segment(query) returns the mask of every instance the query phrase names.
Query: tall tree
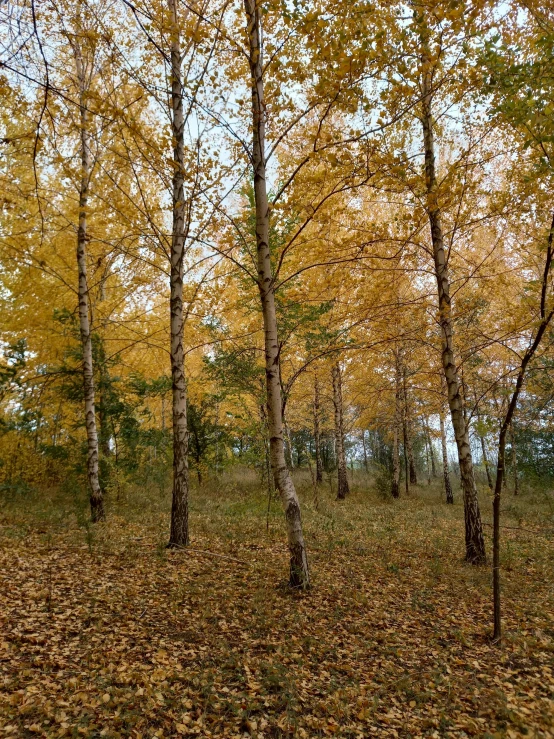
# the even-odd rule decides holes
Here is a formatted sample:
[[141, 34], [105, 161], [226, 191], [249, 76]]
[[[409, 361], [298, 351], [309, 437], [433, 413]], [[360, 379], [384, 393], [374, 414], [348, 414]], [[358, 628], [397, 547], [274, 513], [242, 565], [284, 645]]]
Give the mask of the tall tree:
[[323, 469], [321, 451], [320, 413], [320, 393], [318, 376], [314, 373], [314, 394], [313, 415], [314, 437], [314, 446], [316, 466], [316, 483], [319, 484], [323, 481]]
[[443, 469], [443, 477], [446, 500], [446, 504], [453, 504], [454, 502], [452, 489], [450, 479], [447, 448], [444, 420], [444, 416], [441, 410], [439, 415], [440, 425], [441, 444]]
[[458, 454], [464, 504], [466, 560], [474, 564], [483, 564], [486, 560], [485, 547], [481, 517], [475, 481], [468, 427], [464, 417], [462, 392], [454, 350], [451, 289], [443, 233], [435, 160], [433, 101], [437, 88], [437, 80], [434, 76], [436, 70], [430, 48], [429, 33], [423, 11], [416, 6], [415, 12], [420, 31], [421, 45], [421, 119], [425, 166], [425, 180], [427, 195], [427, 211], [430, 227], [439, 306], [439, 317], [442, 341], [442, 363], [448, 394], [448, 401]]
[[393, 414], [393, 437], [392, 460], [392, 470], [391, 493], [393, 498], [400, 498], [400, 468], [399, 445], [399, 437], [401, 422], [401, 389], [400, 362], [397, 350], [394, 353], [395, 385], [394, 405]]
[[276, 487], [280, 494], [285, 513], [290, 557], [290, 586], [306, 589], [310, 586], [310, 581], [307, 556], [303, 533], [299, 500], [285, 458], [283, 426], [283, 412], [280, 376], [279, 338], [278, 333], [274, 280], [269, 243], [269, 225], [270, 213], [268, 197], [265, 145], [265, 130], [266, 108], [264, 93], [264, 82], [263, 51], [261, 41], [261, 29], [262, 7], [254, 0], [244, 0], [247, 34], [251, 92], [251, 126], [252, 136], [251, 157], [254, 185], [256, 249], [257, 253], [257, 283], [263, 318], [268, 423], [270, 442], [270, 460]]
[[349, 485], [347, 475], [347, 470], [345, 448], [344, 419], [344, 414], [342, 392], [342, 375], [340, 365], [337, 361], [332, 368], [332, 376], [333, 396], [335, 427], [335, 442], [337, 469], [337, 499], [345, 499], [349, 492]]
[[498, 443], [498, 449], [496, 475], [493, 504], [493, 596], [494, 626], [493, 639], [499, 643], [502, 635], [501, 614], [500, 569], [500, 531], [501, 497], [505, 468], [506, 442], [508, 433], [517, 405], [529, 364], [533, 359], [554, 316], [554, 309], [552, 305], [551, 286], [551, 270], [554, 257], [554, 215], [553, 215], [547, 239], [547, 246], [542, 277], [540, 285], [539, 320], [538, 325], [531, 336], [525, 352], [522, 357], [517, 373], [515, 385], [504, 416], [501, 421]]
[[75, 61], [79, 100], [81, 176], [79, 190], [79, 209], [77, 237], [78, 296], [80, 332], [83, 358], [83, 379], [85, 418], [87, 438], [87, 468], [92, 522], [96, 522], [105, 519], [103, 495], [99, 477], [99, 449], [96, 419], [95, 393], [91, 325], [91, 313], [87, 275], [87, 242], [91, 239], [87, 229], [87, 213], [89, 190], [93, 165], [90, 136], [89, 102], [94, 71], [94, 52], [91, 48], [90, 37], [91, 29], [83, 27], [82, 4], [79, 4], [75, 19], [75, 33], [69, 35]]
[[173, 449], [173, 485], [169, 547], [187, 546], [189, 542], [188, 509], [189, 483], [188, 455], [187, 401], [183, 343], [184, 323], [183, 292], [183, 269], [187, 222], [186, 213], [187, 203], [184, 190], [185, 156], [184, 147], [184, 126], [182, 64], [180, 22], [176, 0], [168, 0], [171, 23], [171, 43], [170, 48], [171, 70], [171, 122], [173, 141], [173, 157], [174, 171], [172, 181], [172, 230], [170, 264], [170, 326], [171, 340], [170, 347], [172, 391]]
[[407, 370], [405, 362], [403, 362], [402, 372], [403, 386], [404, 416], [403, 420], [404, 424], [404, 434], [406, 445], [407, 460], [408, 464], [409, 482], [413, 485], [417, 484], [417, 474], [415, 464], [413, 448], [411, 419], [407, 380]]

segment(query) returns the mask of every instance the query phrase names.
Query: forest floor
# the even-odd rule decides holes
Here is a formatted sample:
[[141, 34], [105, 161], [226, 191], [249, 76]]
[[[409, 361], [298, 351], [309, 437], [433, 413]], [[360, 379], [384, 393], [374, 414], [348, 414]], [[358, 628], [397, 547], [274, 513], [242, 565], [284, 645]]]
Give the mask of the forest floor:
[[[143, 486], [110, 503], [108, 523], [89, 526], [81, 502], [50, 495], [9, 501], [0, 509], [0, 737], [259, 737], [554, 737], [554, 501], [550, 494], [527, 492], [517, 498], [506, 492], [503, 504], [503, 532], [504, 641], [501, 648], [491, 644], [491, 568], [476, 568], [463, 563], [463, 508], [443, 504], [438, 487], [418, 486], [409, 497], [392, 503], [356, 484], [350, 498], [339, 504], [325, 487], [317, 511], [308, 485], [304, 492], [304, 519], [313, 584], [310, 593], [291, 592], [284, 584], [287, 568], [283, 521], [277, 502], [272, 507], [266, 532], [266, 497], [237, 478], [192, 494], [190, 551], [167, 551], [168, 497]], [[482, 495], [483, 519], [490, 524], [490, 497]], [[485, 527], [490, 553], [490, 526]]]

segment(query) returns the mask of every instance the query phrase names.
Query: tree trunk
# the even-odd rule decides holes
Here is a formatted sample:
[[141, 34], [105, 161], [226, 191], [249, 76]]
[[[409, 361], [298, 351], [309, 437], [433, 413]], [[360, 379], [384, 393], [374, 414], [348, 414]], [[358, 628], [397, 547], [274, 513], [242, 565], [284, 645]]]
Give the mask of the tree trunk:
[[171, 48], [171, 119], [172, 123], [174, 172], [172, 182], [172, 194], [173, 214], [170, 274], [170, 324], [171, 342], [170, 351], [172, 382], [173, 465], [173, 479], [171, 523], [169, 547], [180, 547], [189, 545], [188, 508], [189, 484], [188, 455], [187, 405], [183, 339], [184, 327], [183, 294], [183, 264], [186, 234], [186, 206], [184, 190], [184, 124], [182, 82], [182, 60], [176, 0], [169, 0], [172, 25]]
[[425, 170], [427, 194], [427, 209], [430, 225], [437, 285], [442, 342], [442, 362], [448, 393], [448, 400], [458, 453], [464, 504], [466, 561], [475, 564], [483, 564], [486, 560], [485, 548], [481, 518], [474, 475], [468, 428], [464, 418], [460, 384], [454, 355], [450, 287], [438, 198], [436, 177], [432, 109], [433, 83], [433, 69], [424, 40], [422, 92], [422, 121], [425, 158]]
[[518, 495], [519, 493], [518, 475], [517, 462], [517, 451], [516, 447], [515, 434], [512, 421], [510, 428], [510, 434], [512, 463], [514, 480], [514, 495]]
[[405, 415], [404, 414], [403, 421], [403, 441], [404, 463], [404, 471], [405, 487], [405, 491], [408, 496], [409, 492], [409, 465], [407, 449], [407, 431]]
[[87, 471], [91, 512], [91, 518], [94, 523], [105, 519], [103, 495], [99, 479], [99, 450], [95, 408], [95, 394], [93, 368], [92, 339], [90, 323], [90, 315], [89, 294], [87, 280], [87, 242], [89, 238], [87, 231], [87, 215], [88, 195], [92, 166], [92, 159], [90, 145], [90, 134], [88, 128], [87, 91], [87, 73], [79, 44], [77, 41], [74, 47], [79, 87], [80, 102], [81, 176], [79, 198], [78, 232], [77, 237], [78, 298], [80, 333], [83, 357], [83, 380], [86, 430], [87, 436]]
[[365, 430], [362, 430], [361, 437], [363, 453], [363, 459], [364, 469], [366, 473], [366, 475], [369, 471], [368, 458], [366, 445], [365, 434]]
[[411, 434], [410, 412], [408, 395], [406, 377], [406, 367], [404, 363], [403, 370], [403, 383], [404, 405], [405, 431], [405, 436], [406, 448], [409, 472], [409, 478], [410, 484], [415, 485], [417, 484], [417, 472], [416, 472]]
[[286, 419], [286, 417], [283, 413], [283, 422], [286, 441], [286, 450], [288, 458], [288, 464], [290, 469], [293, 470], [294, 466], [293, 452], [291, 436], [289, 428]]
[[314, 377], [314, 438], [315, 450], [316, 472], [316, 483], [319, 484], [323, 482], [323, 470], [321, 454], [320, 416], [320, 405], [319, 384], [317, 374]]
[[332, 367], [333, 398], [334, 406], [335, 428], [336, 451], [338, 483], [337, 499], [344, 499], [349, 492], [349, 485], [347, 477], [347, 471], [344, 440], [343, 407], [342, 398], [341, 375], [340, 366], [338, 362]]
[[110, 443], [109, 414], [107, 410], [107, 396], [109, 393], [109, 387], [111, 380], [106, 361], [105, 351], [102, 340], [100, 340], [97, 363], [97, 370], [99, 370], [100, 380], [98, 411], [98, 427], [99, 445], [102, 457], [106, 459], [110, 457], [111, 453]]
[[400, 469], [399, 446], [399, 432], [398, 423], [395, 417], [393, 432], [392, 468], [391, 494], [394, 499], [400, 498]]
[[483, 462], [484, 464], [487, 478], [488, 486], [491, 491], [493, 490], [493, 483], [490, 470], [487, 454], [485, 437], [481, 434], [479, 434], [481, 446]]
[[443, 475], [446, 499], [446, 504], [453, 504], [454, 502], [449, 472], [446, 439], [443, 414], [441, 412], [439, 416], [440, 420], [441, 445], [442, 447]]
[[399, 444], [400, 414], [400, 382], [398, 358], [396, 358], [395, 365], [395, 406], [393, 422], [393, 438], [392, 461], [392, 471], [391, 494], [393, 498], [400, 498], [400, 467]]
[[428, 444], [430, 452], [431, 462], [431, 469], [432, 477], [435, 478], [437, 477], [436, 465], [434, 449], [432, 442], [428, 421], [426, 419], [425, 424], [425, 430]]
[[431, 484], [431, 467], [429, 449], [428, 439], [425, 433], [425, 449], [426, 457], [427, 479], [427, 483], [429, 487]]
[[258, 284], [264, 325], [266, 383], [271, 465], [275, 481], [285, 511], [290, 559], [290, 586], [306, 589], [310, 585], [307, 555], [304, 542], [299, 501], [291, 476], [286, 464], [284, 450], [281, 387], [279, 377], [280, 352], [275, 301], [275, 283], [273, 278], [269, 242], [269, 206], [267, 192], [265, 151], [265, 113], [266, 107], [264, 98], [262, 49], [260, 41], [261, 27], [261, 9], [255, 0], [244, 0], [248, 36], [252, 115], [252, 158], [256, 220], [256, 233]]
[[554, 216], [553, 214], [548, 237], [545, 264], [542, 280], [540, 306], [540, 322], [535, 335], [522, 358], [514, 390], [505, 415], [500, 427], [498, 446], [497, 471], [494, 491], [493, 508], [493, 619], [494, 625], [493, 640], [499, 644], [501, 640], [501, 595], [500, 572], [500, 529], [501, 495], [503, 479], [505, 472], [505, 447], [507, 433], [512, 421], [524, 380], [527, 367], [535, 354], [554, 315], [554, 307], [547, 311], [548, 289], [551, 280], [550, 275], [552, 262], [554, 257], [553, 247], [554, 241]]

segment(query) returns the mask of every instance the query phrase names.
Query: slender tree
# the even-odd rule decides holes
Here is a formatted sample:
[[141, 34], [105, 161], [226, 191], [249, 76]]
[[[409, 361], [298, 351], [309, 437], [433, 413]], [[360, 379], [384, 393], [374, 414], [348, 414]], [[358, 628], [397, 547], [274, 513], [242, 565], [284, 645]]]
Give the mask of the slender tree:
[[554, 315], [554, 307], [549, 306], [549, 290], [551, 283], [551, 270], [554, 253], [554, 216], [553, 214], [547, 241], [547, 247], [541, 285], [539, 316], [539, 323], [522, 357], [516, 379], [515, 386], [500, 426], [498, 445], [497, 465], [493, 504], [493, 620], [494, 624], [493, 639], [496, 643], [500, 643], [502, 635], [501, 612], [500, 567], [500, 529], [501, 497], [505, 468], [506, 441], [522, 388], [528, 366], [535, 355], [548, 328]]
[[407, 382], [407, 370], [405, 362], [402, 369], [403, 381], [404, 417], [404, 434], [407, 457], [409, 478], [410, 484], [415, 485], [417, 484], [417, 474], [415, 464], [413, 449], [413, 444], [411, 432], [411, 418]]
[[275, 281], [273, 275], [269, 242], [269, 221], [270, 217], [266, 169], [265, 140], [266, 105], [264, 97], [264, 73], [261, 38], [261, 5], [254, 0], [245, 0], [244, 5], [246, 20], [251, 91], [252, 133], [251, 157], [254, 185], [256, 247], [257, 257], [257, 283], [263, 317], [267, 403], [271, 466], [276, 486], [280, 494], [285, 513], [290, 557], [290, 586], [306, 589], [310, 586], [308, 563], [303, 534], [299, 500], [285, 458], [283, 432], [282, 397], [280, 378], [280, 351], [275, 296]]
[[400, 498], [400, 469], [399, 446], [399, 436], [401, 421], [401, 400], [400, 371], [398, 352], [395, 352], [395, 398], [393, 420], [393, 437], [392, 460], [392, 470], [391, 493], [393, 498]]
[[464, 504], [466, 560], [473, 564], [482, 564], [486, 562], [485, 546], [473, 466], [468, 427], [464, 417], [462, 393], [454, 351], [451, 291], [437, 187], [434, 134], [433, 99], [436, 88], [433, 77], [434, 67], [429, 47], [428, 35], [424, 22], [421, 26], [421, 120], [423, 137], [427, 199], [427, 213], [429, 221], [437, 286], [442, 344], [442, 364], [447, 387], [448, 401], [458, 454]]
[[444, 485], [446, 500], [446, 504], [453, 504], [454, 502], [452, 489], [450, 479], [447, 449], [444, 419], [442, 411], [439, 415], [440, 423], [441, 445], [442, 452], [443, 474]]
[[170, 58], [171, 62], [171, 124], [173, 140], [172, 215], [172, 231], [170, 261], [170, 346], [172, 389], [173, 461], [173, 484], [170, 534], [168, 546], [172, 548], [189, 545], [188, 509], [189, 487], [187, 413], [187, 396], [184, 361], [184, 348], [183, 269], [186, 235], [186, 201], [184, 189], [184, 178], [185, 162], [182, 63], [180, 25], [176, 0], [168, 0], [171, 26]]
[[316, 484], [322, 483], [323, 479], [323, 469], [321, 453], [320, 413], [320, 398], [319, 381], [316, 373], [314, 376], [314, 403], [313, 407], [314, 435], [315, 458], [316, 464]]
[[513, 420], [510, 426], [511, 458], [513, 472], [514, 482], [514, 495], [519, 495], [519, 485], [518, 476], [517, 459], [516, 438]]
[[337, 499], [345, 499], [349, 492], [349, 485], [347, 475], [345, 448], [344, 421], [344, 414], [342, 394], [342, 382], [340, 365], [337, 361], [332, 368], [333, 401], [334, 405], [335, 433], [335, 443], [338, 481], [337, 494]]
[[90, 133], [89, 100], [90, 88], [94, 65], [93, 54], [88, 49], [82, 39], [81, 14], [79, 9], [77, 17], [77, 33], [71, 35], [71, 42], [76, 68], [79, 98], [81, 175], [79, 190], [79, 209], [77, 239], [78, 295], [80, 333], [83, 359], [83, 380], [86, 430], [87, 436], [87, 468], [92, 522], [97, 522], [105, 518], [103, 495], [99, 478], [99, 449], [96, 416], [90, 302], [87, 275], [87, 243], [90, 238], [87, 227], [87, 214], [89, 190], [93, 166]]
[[435, 457], [435, 453], [432, 441], [431, 436], [428, 419], [424, 419], [424, 429], [427, 442], [429, 450], [431, 463], [431, 473], [433, 478], [437, 478], [436, 464]]

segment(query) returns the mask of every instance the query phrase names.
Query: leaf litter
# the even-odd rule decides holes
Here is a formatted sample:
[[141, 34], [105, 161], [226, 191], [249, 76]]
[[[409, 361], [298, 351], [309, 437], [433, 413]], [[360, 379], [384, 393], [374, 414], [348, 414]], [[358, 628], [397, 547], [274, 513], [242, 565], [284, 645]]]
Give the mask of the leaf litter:
[[287, 561], [277, 521], [269, 538], [253, 516], [224, 537], [208, 513], [193, 537], [193, 551], [163, 550], [154, 527], [116, 517], [96, 529], [95, 540], [85, 545], [77, 525], [24, 531], [16, 522], [2, 538], [0, 599], [1, 733], [13, 737], [268, 737], [554, 737], [554, 645], [551, 541], [523, 540], [517, 530], [505, 533], [513, 555], [504, 575], [505, 640], [501, 649], [490, 643], [490, 571], [465, 565], [459, 556], [460, 508], [453, 517], [405, 507], [391, 514], [387, 506], [364, 510], [354, 501], [341, 522], [325, 530], [325, 516], [308, 511], [306, 526], [314, 588], [310, 593], [294, 593], [281, 584]]

